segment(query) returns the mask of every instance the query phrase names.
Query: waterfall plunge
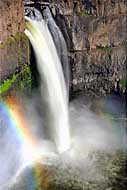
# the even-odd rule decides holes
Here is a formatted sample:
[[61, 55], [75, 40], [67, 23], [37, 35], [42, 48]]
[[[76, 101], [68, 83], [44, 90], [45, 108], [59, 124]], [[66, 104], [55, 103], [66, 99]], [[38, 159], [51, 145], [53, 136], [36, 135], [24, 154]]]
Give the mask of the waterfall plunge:
[[46, 108], [48, 112], [48, 120], [50, 131], [50, 133], [56, 145], [57, 149], [58, 152], [61, 153], [68, 150], [70, 147], [70, 135], [69, 128], [68, 107], [68, 100], [67, 91], [61, 64], [54, 44], [53, 40], [47, 26], [47, 24], [39, 14], [38, 11], [35, 13], [39, 15], [39, 19], [35, 20], [31, 19], [28, 17], [26, 17], [26, 29], [25, 33], [28, 37], [34, 49], [34, 50], [36, 57], [38, 70], [40, 74], [41, 82], [41, 95], [43, 99], [44, 97], [46, 104]]
[[44, 18], [46, 21], [48, 25], [48, 27], [53, 38], [58, 54], [61, 61], [64, 73], [66, 84], [67, 90], [69, 94], [69, 88], [70, 74], [70, 70], [68, 62], [67, 49], [66, 43], [62, 34], [62, 33], [59, 28], [56, 24], [55, 20], [54, 20], [50, 11], [49, 7], [45, 7], [44, 11], [43, 9], [43, 14]]

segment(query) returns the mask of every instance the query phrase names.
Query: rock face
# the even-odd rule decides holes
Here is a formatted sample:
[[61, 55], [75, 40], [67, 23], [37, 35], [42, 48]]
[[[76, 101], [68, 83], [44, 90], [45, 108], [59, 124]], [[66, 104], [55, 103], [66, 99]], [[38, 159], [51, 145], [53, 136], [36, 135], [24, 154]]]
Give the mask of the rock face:
[[126, 35], [127, 29], [126, 25], [127, 21], [126, 16], [126, 0], [83, 0], [65, 0], [58, 1], [56, 0], [52, 0], [52, 11], [57, 23], [61, 29], [65, 38], [67, 42], [68, 49], [72, 73], [72, 81], [71, 85], [74, 92], [81, 91], [91, 92], [103, 94], [113, 91], [121, 92], [125, 92], [126, 80], [126, 64], [127, 60], [126, 55]]
[[[69, 60], [70, 60], [71, 70], [71, 80], [70, 85], [72, 88], [73, 92], [82, 91], [101, 94], [110, 93], [111, 91], [124, 92], [126, 91], [126, 86], [127, 82], [126, 77], [126, 64], [127, 60], [126, 55], [126, 46], [127, 40], [126, 35], [127, 29], [126, 22], [127, 24], [126, 13], [126, 0], [56, 0], [40, 0], [44, 3], [48, 2], [52, 10], [54, 17], [64, 36], [67, 43]], [[0, 11], [1, 15], [0, 20], [0, 84], [14, 73], [21, 69], [21, 71], [24, 64], [29, 62], [29, 44], [23, 34], [24, 30], [23, 0], [0, 0]], [[26, 0], [24, 2], [31, 2], [33, 1]], [[36, 0], [35, 3], [40, 2]]]
[[10, 78], [14, 73], [19, 71], [21, 67], [29, 62], [28, 43], [27, 39], [24, 35], [24, 14], [23, 1], [21, 0], [1, 0], [0, 3], [0, 15], [1, 13], [0, 20], [0, 84], [2, 84], [8, 77]]

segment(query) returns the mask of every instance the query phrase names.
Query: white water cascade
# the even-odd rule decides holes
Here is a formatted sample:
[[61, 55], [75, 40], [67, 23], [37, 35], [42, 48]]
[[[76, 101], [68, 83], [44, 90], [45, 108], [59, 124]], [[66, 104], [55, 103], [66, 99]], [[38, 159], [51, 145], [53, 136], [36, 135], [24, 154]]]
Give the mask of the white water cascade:
[[54, 142], [55, 142], [57, 150], [60, 154], [66, 151], [70, 148], [70, 133], [69, 128], [68, 107], [68, 98], [66, 86], [61, 64], [51, 35], [48, 28], [47, 24], [39, 13], [37, 10], [35, 14], [39, 15], [36, 21], [28, 17], [26, 17], [26, 29], [25, 33], [28, 37], [33, 47], [35, 54], [36, 57], [38, 70], [40, 74], [41, 82], [41, 95], [44, 100], [45, 98], [46, 105], [46, 109], [48, 113], [48, 126], [50, 130], [50, 133]]
[[45, 20], [46, 20], [48, 27], [53, 38], [57, 51], [62, 64], [64, 74], [66, 83], [66, 86], [69, 94], [69, 88], [70, 74], [70, 70], [68, 62], [68, 58], [67, 47], [65, 40], [61, 31], [57, 25], [54, 19], [48, 6], [43, 10], [43, 15]]

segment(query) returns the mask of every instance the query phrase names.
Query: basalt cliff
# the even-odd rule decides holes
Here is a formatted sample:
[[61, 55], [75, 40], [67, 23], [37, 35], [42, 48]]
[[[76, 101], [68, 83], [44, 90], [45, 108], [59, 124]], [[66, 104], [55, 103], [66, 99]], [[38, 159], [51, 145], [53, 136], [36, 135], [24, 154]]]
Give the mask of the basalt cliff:
[[72, 87], [74, 92], [81, 91], [105, 94], [106, 93], [110, 93], [113, 91], [121, 92], [125, 92], [126, 86], [126, 68], [127, 58], [126, 59], [127, 28], [126, 6], [127, 0], [95, 0], [73, 1], [70, 0], [66, 1], [52, 1], [53, 13], [57, 23], [63, 32], [65, 38], [67, 43], [70, 62], [72, 72]]
[[[69, 61], [71, 73], [70, 86], [73, 93], [77, 92], [81, 92], [99, 94], [105, 94], [113, 92], [125, 93], [127, 81], [126, 78], [126, 67], [127, 59], [126, 55], [127, 33], [127, 19], [126, 15], [127, 11], [126, 7], [127, 1], [125, 0], [66, 0], [34, 1], [28, 1], [24, 1], [24, 6], [32, 6], [39, 7], [43, 13], [44, 6], [49, 6], [51, 9], [56, 22], [62, 32], [67, 44]], [[28, 42], [23, 34], [25, 26], [24, 21], [24, 17], [23, 2], [15, 0], [10, 1], [8, 0], [2, 0], [0, 3], [0, 10], [1, 14], [0, 21], [0, 83], [4, 84], [6, 79], [13, 77], [14, 72], [24, 69], [24, 65], [29, 64], [30, 56]]]

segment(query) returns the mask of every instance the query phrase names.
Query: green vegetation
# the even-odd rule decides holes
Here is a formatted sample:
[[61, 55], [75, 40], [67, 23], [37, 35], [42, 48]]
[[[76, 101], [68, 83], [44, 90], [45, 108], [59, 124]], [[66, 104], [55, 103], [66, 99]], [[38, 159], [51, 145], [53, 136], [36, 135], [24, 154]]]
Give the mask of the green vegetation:
[[19, 80], [20, 78], [19, 83], [21, 91], [22, 91], [26, 90], [24, 89], [30, 87], [31, 88], [32, 83], [32, 79], [31, 70], [29, 66], [25, 66], [24, 70], [22, 71], [21, 71], [20, 76]]
[[101, 46], [97, 46], [96, 48], [103, 51], [110, 52], [112, 51], [112, 47], [107, 46], [105, 47]]
[[22, 41], [28, 41], [28, 40], [24, 33], [19, 34], [18, 32], [15, 36], [16, 37], [10, 37], [5, 40], [5, 41], [0, 44], [0, 49], [4, 49], [7, 45], [10, 45], [21, 40]]
[[2, 94], [13, 88], [13, 84], [18, 89], [22, 91], [26, 90], [24, 89], [26, 88], [30, 88], [32, 83], [31, 75], [31, 71], [29, 66], [27, 65], [26, 64], [22, 70], [20, 70], [22, 71], [16, 74], [12, 74], [14, 75], [10, 78], [12, 79], [8, 79], [3, 82], [4, 83], [0, 85], [0, 94]]
[[83, 17], [87, 17], [91, 16], [91, 15], [85, 12], [81, 12], [77, 14], [79, 14], [79, 16]]
[[15, 75], [12, 75], [14, 76], [10, 79], [5, 80], [3, 84], [1, 85], [0, 86], [0, 94], [1, 94], [7, 91], [11, 88], [12, 85], [15, 81], [18, 75], [19, 74]]
[[127, 86], [127, 79], [123, 79], [120, 81], [120, 85], [121, 83], [122, 88], [126, 88]]

